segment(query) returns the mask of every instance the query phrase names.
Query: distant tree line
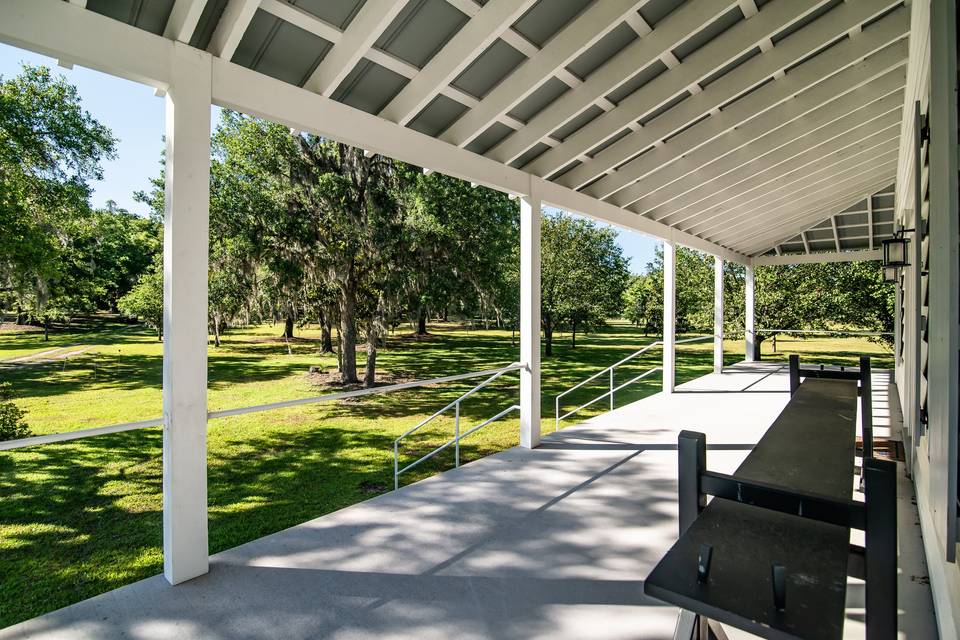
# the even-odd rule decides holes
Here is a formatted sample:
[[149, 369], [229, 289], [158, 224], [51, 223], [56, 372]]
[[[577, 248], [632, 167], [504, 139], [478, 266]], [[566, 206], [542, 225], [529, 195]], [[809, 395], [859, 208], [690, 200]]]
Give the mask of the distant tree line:
[[[894, 331], [894, 302], [892, 285], [883, 282], [879, 262], [840, 262], [835, 263], [759, 266], [755, 268], [755, 315], [758, 329], [811, 330], [851, 329], [887, 333]], [[681, 246], [677, 249], [676, 278], [676, 322], [678, 332], [713, 333], [714, 257]], [[648, 333], [661, 334], [663, 319], [663, 253], [658, 247], [653, 263], [648, 263], [646, 274], [634, 276], [624, 294], [624, 317]], [[724, 332], [729, 335], [742, 335], [744, 328], [744, 267], [734, 263], [724, 262]], [[757, 345], [770, 338], [772, 334], [757, 334]], [[892, 338], [884, 337], [877, 340], [892, 345]]]

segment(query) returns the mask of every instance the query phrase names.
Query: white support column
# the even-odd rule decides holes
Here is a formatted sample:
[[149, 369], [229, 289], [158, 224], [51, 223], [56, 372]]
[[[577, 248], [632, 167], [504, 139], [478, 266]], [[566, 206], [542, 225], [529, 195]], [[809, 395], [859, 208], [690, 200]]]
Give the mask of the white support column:
[[676, 287], [675, 283], [676, 275], [676, 265], [675, 244], [665, 240], [663, 244], [663, 351], [663, 371], [662, 390], [667, 393], [673, 393], [675, 385], [675, 353]]
[[164, 573], [169, 582], [177, 584], [208, 572], [207, 483], [206, 433], [207, 423], [207, 294], [211, 81], [211, 55], [177, 42], [172, 68], [173, 79], [166, 93], [166, 177], [164, 235], [163, 458], [163, 523]]
[[752, 363], [755, 359], [755, 326], [754, 303], [755, 275], [753, 266], [746, 266], [745, 291], [745, 360]]
[[528, 367], [520, 371], [520, 446], [527, 448], [539, 446], [541, 409], [540, 374], [541, 282], [540, 278], [541, 258], [540, 252], [541, 236], [541, 199], [531, 183], [530, 194], [521, 198], [520, 205], [521, 228], [520, 233], [520, 298], [520, 361]]
[[714, 295], [714, 373], [722, 373], [723, 369], [724, 307], [724, 283], [723, 274], [724, 262], [721, 257], [715, 255], [714, 266], [715, 270]]

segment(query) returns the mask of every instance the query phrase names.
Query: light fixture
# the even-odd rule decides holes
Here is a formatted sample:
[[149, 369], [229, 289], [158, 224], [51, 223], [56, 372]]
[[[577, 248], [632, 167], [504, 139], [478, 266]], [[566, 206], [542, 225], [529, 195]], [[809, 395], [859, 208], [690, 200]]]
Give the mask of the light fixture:
[[897, 267], [893, 266], [883, 266], [882, 270], [883, 272], [883, 282], [889, 282], [894, 283], [898, 281], [898, 272]]
[[902, 231], [890, 239], [882, 240], [883, 260], [883, 264], [884, 268], [891, 267], [900, 267], [909, 266], [907, 259], [907, 248], [908, 240], [902, 236]]

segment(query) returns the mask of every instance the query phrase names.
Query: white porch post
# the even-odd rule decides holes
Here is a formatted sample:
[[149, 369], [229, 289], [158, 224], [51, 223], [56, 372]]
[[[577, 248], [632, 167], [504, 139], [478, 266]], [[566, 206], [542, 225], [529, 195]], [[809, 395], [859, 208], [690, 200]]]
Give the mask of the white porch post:
[[541, 200], [531, 184], [530, 194], [521, 198], [520, 207], [521, 226], [520, 231], [520, 361], [528, 367], [520, 371], [520, 446], [532, 449], [540, 444], [541, 399], [540, 386], [540, 336], [541, 320], [540, 289]]
[[755, 359], [755, 326], [754, 303], [755, 275], [753, 266], [746, 266], [745, 291], [745, 360], [752, 363]]
[[675, 385], [675, 331], [676, 309], [675, 298], [676, 256], [674, 243], [664, 240], [663, 245], [664, 268], [663, 277], [663, 372], [662, 390], [667, 393], [673, 393]]
[[714, 294], [715, 298], [714, 305], [714, 373], [722, 373], [723, 367], [724, 298], [724, 287], [723, 272], [724, 262], [721, 257], [715, 255], [714, 266], [715, 271]]
[[164, 240], [163, 451], [163, 529], [164, 573], [169, 583], [176, 584], [206, 573], [208, 568], [206, 425], [207, 421], [207, 293], [211, 72], [211, 56], [176, 42], [172, 71], [174, 79], [166, 93], [166, 147]]

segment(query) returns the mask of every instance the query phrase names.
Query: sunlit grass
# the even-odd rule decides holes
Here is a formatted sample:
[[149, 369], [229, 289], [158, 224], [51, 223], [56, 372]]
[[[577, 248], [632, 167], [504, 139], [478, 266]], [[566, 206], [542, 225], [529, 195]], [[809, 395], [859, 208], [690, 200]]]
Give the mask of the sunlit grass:
[[[161, 432], [155, 428], [0, 454], [0, 628], [161, 571]], [[480, 381], [470, 380], [354, 400], [297, 407], [212, 421], [208, 431], [210, 552], [217, 552], [363, 500], [393, 488], [393, 439]], [[0, 365], [0, 376], [12, 382], [33, 432], [45, 434], [155, 417], [161, 415], [162, 346], [147, 329], [108, 324], [98, 330], [53, 336], [45, 343], [42, 334], [0, 333], [0, 360], [81, 344], [86, 351], [65, 361], [33, 365]], [[228, 331], [220, 348], [209, 348], [209, 408], [215, 410], [317, 395], [334, 389], [316, 386], [307, 372], [310, 366], [333, 371], [337, 358], [319, 353], [319, 330], [303, 328], [289, 344], [280, 338], [280, 324]], [[429, 339], [416, 340], [402, 329], [390, 336], [378, 362], [386, 382], [434, 377], [498, 367], [517, 360], [518, 348], [507, 330], [466, 330], [453, 325], [437, 325]], [[543, 360], [543, 431], [553, 431], [555, 395], [654, 340], [621, 322], [602, 332], [578, 337], [575, 350], [565, 334], [558, 337], [553, 358]], [[797, 350], [813, 361], [855, 363], [859, 352], [883, 353], [883, 349], [862, 339], [779, 340], [777, 358], [787, 359], [785, 349]], [[464, 403], [461, 428], [465, 430], [517, 401], [517, 374], [510, 374]], [[515, 413], [471, 436], [461, 447], [462, 461], [467, 462], [517, 444], [519, 420]], [[452, 436], [452, 416], [443, 416], [401, 446], [401, 464], [409, 463]], [[712, 371], [712, 345], [709, 341], [678, 347], [678, 382], [688, 380]], [[563, 410], [568, 410], [606, 391], [610, 379], [604, 376], [565, 398]], [[617, 407], [660, 390], [660, 377], [656, 375], [617, 394]], [[616, 385], [661, 362], [657, 349], [617, 371]], [[452, 466], [452, 450], [404, 475], [405, 484]], [[726, 363], [742, 360], [743, 342], [726, 342]], [[606, 410], [606, 399], [583, 411], [578, 418]], [[874, 366], [891, 366], [888, 354]], [[765, 358], [773, 345], [764, 342]]]

